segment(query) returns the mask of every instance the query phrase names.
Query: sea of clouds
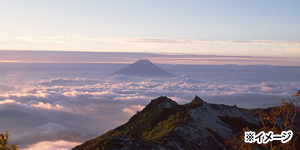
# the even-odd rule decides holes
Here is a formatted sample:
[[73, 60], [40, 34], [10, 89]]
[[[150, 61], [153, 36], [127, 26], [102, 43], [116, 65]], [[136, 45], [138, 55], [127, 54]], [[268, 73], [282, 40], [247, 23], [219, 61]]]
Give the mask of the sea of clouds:
[[[197, 95], [209, 103], [217, 103], [231, 105], [236, 105], [243, 108], [263, 108], [280, 105], [282, 98], [291, 99], [293, 94], [300, 89], [300, 67], [262, 66], [248, 66], [226, 65], [213, 66], [189, 65], [158, 65], [178, 77], [172, 78], [146, 78], [117, 75], [111, 76], [110, 74], [126, 66], [125, 64], [39, 64], [32, 63], [26, 64], [21, 63], [19, 64], [1, 63], [0, 80], [0, 119], [1, 132], [10, 131], [10, 141], [17, 142], [22, 149], [57, 149], [69, 149], [87, 140], [95, 137], [126, 122], [133, 115], [138, 111], [142, 110], [151, 100], [161, 96], [166, 96], [174, 100], [181, 105], [190, 102]], [[19, 67], [11, 67], [12, 64]]]

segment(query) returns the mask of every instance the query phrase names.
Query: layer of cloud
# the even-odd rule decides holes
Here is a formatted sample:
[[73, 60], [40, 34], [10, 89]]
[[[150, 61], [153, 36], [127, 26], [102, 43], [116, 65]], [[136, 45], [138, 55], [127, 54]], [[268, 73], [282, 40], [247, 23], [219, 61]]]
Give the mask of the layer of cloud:
[[[15, 70], [43, 70], [45, 65], [46, 64], [38, 64], [41, 63], [47, 63], [47, 71], [53, 70], [54, 68], [63, 71], [73, 71], [79, 68], [83, 71], [93, 71], [97, 70], [114, 71], [109, 68], [117, 67], [121, 68], [125, 66], [129, 63], [133, 63], [139, 59], [148, 59], [155, 63], [166, 64], [181, 64], [222, 65], [226, 64], [249, 65], [266, 65], [295, 66], [299, 66], [300, 62], [298, 56], [291, 53], [298, 52], [296, 51], [290, 51], [291, 55], [288, 57], [283, 57], [283, 55], [274, 57], [260, 56], [238, 56], [218, 55], [218, 52], [214, 55], [199, 55], [185, 54], [157, 53], [131, 53], [87, 52], [62, 52], [40, 51], [0, 51], [0, 62], [1, 64], [0, 69], [10, 69], [8, 73], [5, 78], [13, 83], [17, 83], [23, 76], [20, 71]], [[67, 63], [80, 63], [77, 68], [65, 63]], [[107, 63], [111, 63], [111, 67], [106, 67]], [[284, 53], [291, 48], [284, 48]], [[93, 66], [86, 64], [88, 63], [94, 63]], [[6, 63], [8, 62], [18, 62], [16, 63]], [[35, 63], [35, 65], [29, 64], [27, 63]], [[293, 47], [292, 49], [297, 49], [297, 47]], [[100, 62], [103, 65], [99, 65]]]
[[40, 83], [38, 84], [45, 86], [77, 86], [92, 85], [94, 84], [104, 82], [102, 81], [97, 80], [93, 79], [79, 78], [74, 79], [66, 78], [54, 78], [56, 79], [52, 79], [48, 81], [40, 81]]
[[[96, 82], [91, 84], [87, 79], [85, 84], [83, 79], [52, 79], [40, 82], [39, 85], [34, 87], [23, 89], [23, 92], [8, 94], [0, 94], [0, 98], [1, 100], [0, 107], [5, 108], [16, 109], [21, 108], [28, 109], [32, 111], [39, 111], [48, 110], [83, 115], [100, 113], [105, 114], [113, 114], [122, 112], [117, 110], [129, 110], [131, 105], [145, 105], [151, 99], [164, 95], [171, 97], [177, 97], [180, 99], [184, 99], [189, 96], [191, 100], [194, 95], [233, 95], [242, 93], [255, 94], [263, 94], [284, 95], [288, 96], [297, 90], [298, 82], [279, 82], [275, 83], [271, 82], [261, 82], [249, 83], [237, 81], [224, 82], [219, 83], [212, 81], [190, 76], [183, 75], [172, 79], [146, 79], [142, 80], [139, 78], [134, 82], [130, 82], [125, 78], [123, 80], [112, 78], [111, 82], [101, 83]], [[107, 110], [103, 111], [107, 107], [115, 107], [112, 111]], [[219, 79], [215, 78], [216, 82]], [[71, 81], [72, 86], [69, 85]]]
[[300, 41], [295, 41], [273, 40], [245, 40], [241, 41], [233, 40], [222, 41], [218, 40], [214, 41], [209, 41], [193, 39], [171, 39], [152, 37], [126, 38], [128, 37], [84, 37], [76, 35], [72, 36], [58, 36], [36, 37], [16, 37], [8, 39], [1, 39], [0, 42], [6, 43], [9, 42], [14, 42], [19, 41], [17, 42], [36, 43], [52, 43], [63, 44], [67, 43], [86, 42], [88, 41], [93, 42], [100, 42], [121, 43], [143, 43], [164, 44], [212, 44], [216, 43], [227, 44], [245, 44], [266, 45], [277, 45], [277, 44], [285, 46], [292, 45], [296, 46], [300, 46]]
[[[86, 58], [87, 53], [83, 53], [77, 57], [70, 57], [70, 55], [55, 55], [58, 58], [52, 57], [53, 55], [44, 55], [39, 57], [37, 56], [33, 57], [29, 55], [23, 55], [17, 59], [14, 57], [6, 58], [8, 57], [0, 57], [1, 62], [40, 62], [49, 63], [53, 62], [60, 63], [64, 62], [73, 63], [77, 62], [82, 63], [127, 63], [132, 62], [133, 59], [138, 57], [126, 57], [132, 60], [130, 61], [123, 56], [118, 58], [114, 57], [99, 57], [102, 59], [92, 56], [97, 52], [103, 52], [107, 51], [116, 52], [136, 52], [134, 55], [141, 52], [141, 51], [149, 53], [185, 53], [186, 55], [193, 54], [218, 55], [233, 56], [253, 56], [278, 57], [280, 60], [274, 58], [270, 60], [267, 59], [262, 62], [256, 63], [243, 63], [241, 64], [254, 65], [260, 64], [287, 65], [299, 65], [299, 55], [300, 40], [293, 41], [277, 40], [245, 40], [241, 41], [235, 40], [213, 40], [211, 41], [195, 39], [179, 39], [152, 37], [138, 37], [134, 38], [122, 37], [98, 37], [64, 36], [58, 36], [56, 37], [18, 37], [6, 39], [0, 39], [0, 46], [5, 50], [34, 50], [39, 51], [43, 50], [50, 51], [60, 51], [63, 46], [65, 51], [92, 51], [94, 54]], [[196, 61], [188, 58], [184, 61], [180, 61], [181, 64], [208, 64], [238, 64], [245, 59], [241, 58], [238, 60], [233, 59], [229, 62], [217, 61], [219, 59], [212, 59], [209, 61]], [[286, 58], [297, 57], [298, 59], [291, 60], [287, 59], [284, 61], [290, 63], [282, 63], [282, 57]], [[30, 57], [35, 59], [25, 59], [21, 57]], [[260, 59], [253, 59], [258, 61]], [[177, 63], [174, 61], [170, 63]], [[61, 58], [67, 58], [65, 59], [59, 59]], [[161, 60], [160, 63], [164, 63]]]
[[248, 44], [263, 45], [275, 45], [290, 46], [300, 46], [300, 41], [292, 41], [276, 40], [248, 40], [244, 41], [217, 41], [221, 43], [226, 43], [230, 44], [234, 43], [243, 44]]
[[6, 99], [2, 101], [0, 101], [0, 105], [11, 104], [22, 104], [19, 102], [14, 101], [16, 100], [10, 99]]
[[[31, 81], [29, 81], [24, 85], [19, 85], [9, 86], [13, 89], [0, 93], [0, 117], [4, 120], [0, 122], [3, 129], [11, 131], [11, 141], [16, 141], [24, 146], [29, 145], [33, 147], [47, 141], [52, 145], [61, 140], [75, 142], [81, 142], [88, 138], [86, 135], [95, 134], [101, 134], [111, 129], [124, 123], [134, 114], [138, 111], [142, 110], [151, 100], [160, 96], [166, 96], [171, 98], [181, 104], [189, 103], [196, 94], [206, 101], [212, 103], [219, 103], [233, 105], [240, 107], [247, 108], [278, 106], [282, 98], [290, 99], [292, 94], [299, 89], [299, 68], [295, 67], [251, 66], [236, 66], [186, 66], [176, 67], [178, 76], [174, 78], [144, 78], [124, 76], [114, 76], [106, 78], [88, 78], [77, 76], [81, 73], [76, 73], [72, 76], [67, 78], [59, 77], [62, 73], [58, 71], [58, 75], [51, 71], [51, 77], [40, 79], [39, 72], [34, 72], [36, 76], [30, 76]], [[100, 72], [89, 72], [89, 75], [96, 77]], [[26, 78], [27, 72], [22, 72]], [[84, 76], [87, 72], [81, 72]]]
[[[43, 125], [36, 128], [29, 132], [29, 131], [22, 133], [17, 134], [19, 135], [12, 134], [11, 137], [11, 141], [18, 141], [18, 143], [21, 148], [25, 148], [27, 144], [30, 147], [32, 147], [32, 144], [36, 145], [35, 143], [39, 144], [41, 142], [49, 142], [53, 144], [54, 144], [58, 141], [62, 140], [66, 142], [68, 141], [74, 144], [75, 143], [76, 144], [81, 143], [87, 140], [89, 140], [89, 137], [87, 137], [83, 136], [76, 132], [63, 126], [63, 125], [55, 123], [48, 123]], [[95, 137], [94, 134], [93, 137]]]

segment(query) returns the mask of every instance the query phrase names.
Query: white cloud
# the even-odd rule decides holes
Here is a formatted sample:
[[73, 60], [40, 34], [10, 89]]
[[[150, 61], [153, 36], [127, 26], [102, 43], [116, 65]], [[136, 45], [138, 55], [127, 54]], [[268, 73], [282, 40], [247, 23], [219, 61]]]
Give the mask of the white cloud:
[[64, 107], [60, 106], [62, 105], [56, 104], [53, 106], [49, 103], [38, 102], [38, 104], [32, 104], [29, 106], [37, 107], [38, 108], [47, 109], [60, 110]]
[[274, 40], [248, 40], [244, 41], [219, 41], [217, 42], [223, 43], [234, 44], [232, 43], [243, 44], [248, 44], [263, 45], [275, 45], [290, 46], [288, 45], [300, 46], [300, 41], [290, 41]]
[[0, 101], [0, 105], [9, 104], [22, 104], [19, 102], [14, 101], [16, 100], [10, 99], [6, 99], [2, 101]]
[[[63, 141], [64, 142], [60, 142], [60, 146], [67, 146], [69, 142], [78, 145], [78, 143], [81, 143], [89, 139], [88, 137], [85, 137], [74, 131], [69, 129], [62, 125], [57, 123], [48, 123], [41, 126], [36, 127], [35, 129], [31, 131], [27, 131], [23, 133], [18, 133], [18, 135], [12, 134], [11, 137], [11, 141], [17, 141], [21, 148], [25, 148], [28, 144], [29, 149], [31, 147], [35, 147], [34, 145], [39, 144], [37, 143], [49, 142], [51, 142], [47, 144], [58, 144], [55, 142], [59, 141]], [[75, 147], [72, 144], [68, 146], [72, 146]], [[94, 135], [91, 137], [95, 137]], [[70, 148], [72, 147], [67, 147]]]
[[133, 115], [137, 113], [137, 111], [141, 111], [145, 106], [139, 105], [130, 105], [130, 107], [128, 108], [124, 108], [122, 111], [125, 113], [129, 113], [127, 114]]
[[58, 36], [36, 37], [18, 37], [7, 39], [1, 39], [0, 41], [8, 43], [7, 42], [9, 41], [14, 42], [18, 41], [28, 43], [39, 43], [52, 44], [50, 43], [62, 44], [80, 42], [98, 42], [119, 43], [124, 43], [122, 44], [131, 43], [150, 44], [148, 43], [157, 44], [212, 44], [216, 43], [231, 44], [243, 44], [274, 45], [279, 44], [284, 46], [291, 45], [300, 46], [300, 41], [294, 41], [272, 40], [252, 40], [236, 41], [232, 40], [222, 41], [218, 40], [214, 41], [209, 41], [193, 39], [171, 39], [152, 37], [140, 37], [136, 38], [118, 37], [94, 37], [92, 38], [75, 35], [73, 36]]
[[82, 143], [76, 142], [72, 142], [61, 140], [58, 141], [45, 141], [39, 142], [35, 144], [30, 145], [26, 148], [20, 150], [69, 150], [78, 145]]

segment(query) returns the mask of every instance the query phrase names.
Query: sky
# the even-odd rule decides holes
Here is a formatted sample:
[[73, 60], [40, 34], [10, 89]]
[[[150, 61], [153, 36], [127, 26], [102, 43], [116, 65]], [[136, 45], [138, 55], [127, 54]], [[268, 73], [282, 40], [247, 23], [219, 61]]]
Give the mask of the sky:
[[297, 57], [285, 57], [281, 56], [277, 57], [263, 56], [237, 56], [215, 55], [205, 55], [187, 54], [165, 53], [156, 53], [134, 52], [99, 52], [57, 51], [30, 51], [0, 50], [0, 63], [93, 63], [97, 64], [101, 63], [130, 64], [139, 60], [140, 59], [147, 59], [157, 64], [174, 64], [197, 65], [259, 65], [282, 66], [300, 66], [300, 59]]
[[[281, 1], [277, 0], [253, 0], [249, 1], [243, 0], [188, 0], [142, 1], [134, 0], [130, 1], [112, 0], [8, 0], [0, 0], [0, 133], [10, 130], [10, 141], [19, 143], [21, 149], [69, 149], [89, 139], [97, 136], [126, 122], [131, 116], [145, 107], [151, 100], [161, 96], [166, 96], [180, 104], [188, 103], [197, 95], [207, 102], [228, 105], [236, 105], [243, 108], [263, 108], [280, 105], [282, 99], [291, 99], [293, 94], [299, 89], [300, 73], [300, 1], [296, 0]], [[175, 78], [143, 78], [111, 74], [140, 59], [148, 59], [158, 66], [176, 76]]]
[[117, 52], [137, 52], [160, 53], [176, 53], [208, 55], [253, 56], [286, 57], [300, 57], [300, 18], [299, 1], [295, 0], [284, 1], [276, 0], [271, 0], [261, 1], [257, 0], [247, 1], [230, 0], [226, 1], [220, 0], [207, 1], [199, 0], [189, 0], [185, 1], [173, 0], [157, 1], [159, 0], [147, 1], [122, 1], [118, 0], [106, 1], [98, 1], [90, 0], [86, 1], [74, 0], [42, 0], [38, 1], [30, 0], [12, 0], [10, 1], [0, 1], [0, 17], [1, 21], [0, 30], [0, 49], [5, 50], [31, 50], [76, 51]]

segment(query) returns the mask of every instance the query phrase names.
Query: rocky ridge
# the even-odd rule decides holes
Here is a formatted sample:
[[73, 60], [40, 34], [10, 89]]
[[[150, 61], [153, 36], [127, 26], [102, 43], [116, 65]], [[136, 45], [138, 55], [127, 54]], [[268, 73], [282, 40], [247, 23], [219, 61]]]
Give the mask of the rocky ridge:
[[259, 127], [259, 119], [247, 113], [241, 109], [235, 106], [231, 106], [220, 104], [211, 104], [204, 101], [200, 98], [197, 95], [194, 100], [189, 103], [184, 105], [180, 105], [166, 97], [162, 96], [153, 100], [140, 112], [131, 117], [128, 122], [98, 137], [73, 148], [73, 150], [104, 149], [180, 149], [184, 150], [189, 149], [230, 149], [233, 147], [223, 144], [227, 137], [237, 135], [244, 127], [248, 126], [253, 129]]

